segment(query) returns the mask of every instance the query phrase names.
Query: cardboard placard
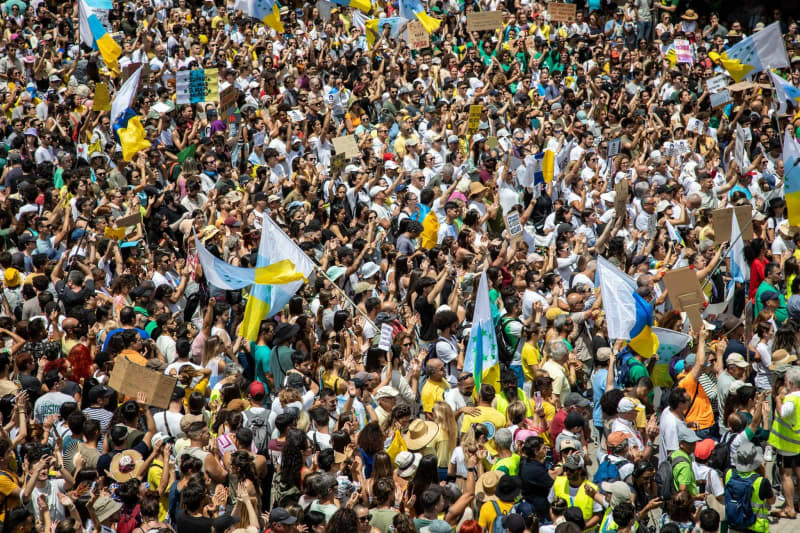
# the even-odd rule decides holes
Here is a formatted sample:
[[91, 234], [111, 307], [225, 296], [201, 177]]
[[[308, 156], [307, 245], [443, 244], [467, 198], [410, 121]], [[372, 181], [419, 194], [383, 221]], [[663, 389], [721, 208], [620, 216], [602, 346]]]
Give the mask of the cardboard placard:
[[219, 113], [222, 120], [226, 122], [230, 115], [235, 109], [237, 100], [239, 95], [239, 91], [235, 86], [231, 85], [222, 91], [220, 95]]
[[576, 12], [576, 4], [558, 3], [555, 2], [547, 4], [547, 11], [550, 16], [550, 20], [553, 22], [571, 22], [575, 20]]
[[676, 311], [686, 312], [694, 328], [699, 331], [703, 325], [700, 310], [705, 303], [705, 298], [703, 293], [695, 270], [688, 267], [678, 269], [674, 269], [666, 272], [664, 278], [664, 283], [673, 307]]
[[168, 408], [173, 391], [177, 382], [177, 378], [146, 368], [121, 357], [116, 360], [108, 382], [108, 386], [123, 395], [135, 398], [141, 392], [145, 394], [144, 402], [148, 405], [164, 409]]
[[733, 211], [735, 209], [737, 221], [740, 226], [740, 231], [744, 241], [752, 240], [754, 236], [751, 222], [752, 214], [752, 209], [749, 205], [732, 208], [723, 208], [712, 211], [712, 224], [714, 231], [714, 239], [715, 243], [720, 243], [730, 241], [732, 229]]
[[492, 31], [502, 27], [503, 21], [503, 15], [502, 11], [483, 11], [481, 12], [471, 12], [467, 14], [467, 31]]
[[483, 105], [470, 105], [469, 113], [468, 126], [468, 134], [472, 134], [478, 131], [482, 110]]
[[614, 204], [615, 214], [618, 217], [623, 215], [626, 211], [626, 207], [628, 202], [629, 188], [629, 183], [627, 178], [622, 178], [615, 186], [615, 200]]
[[411, 50], [421, 50], [430, 46], [430, 36], [420, 21], [413, 20], [408, 23], [407, 28], [408, 43]]
[[732, 100], [729, 89], [723, 89], [718, 92], [710, 95], [710, 103], [713, 109], [715, 109], [727, 105]]
[[499, 140], [494, 136], [490, 136], [486, 138], [485, 146], [490, 149], [496, 148], [499, 144]]
[[101, 82], [96, 84], [94, 89], [93, 110], [100, 111], [111, 111], [111, 105], [110, 94], [106, 84]]
[[136, 213], [120, 218], [115, 221], [118, 228], [125, 228], [139, 224], [142, 220], [141, 213]]
[[520, 221], [520, 214], [516, 211], [512, 211], [504, 217], [506, 228], [508, 233], [508, 237], [512, 242], [520, 240], [523, 238], [523, 228]]
[[346, 165], [346, 158], [344, 153], [338, 153], [332, 156], [330, 164], [331, 170], [331, 176], [335, 178], [339, 176]]
[[728, 86], [728, 80], [727, 76], [723, 74], [718, 75], [713, 77], [706, 80], [706, 87], [709, 93], [713, 94], [717, 93], [723, 89]]
[[359, 157], [360, 155], [360, 151], [357, 143], [353, 135], [346, 135], [334, 138], [332, 141], [335, 150], [337, 154], [342, 153], [348, 158]]

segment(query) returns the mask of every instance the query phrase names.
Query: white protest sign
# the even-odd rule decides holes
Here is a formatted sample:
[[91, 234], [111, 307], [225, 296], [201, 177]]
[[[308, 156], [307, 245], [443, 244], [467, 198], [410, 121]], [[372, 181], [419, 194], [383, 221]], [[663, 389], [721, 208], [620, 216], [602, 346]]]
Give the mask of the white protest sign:
[[710, 95], [710, 101], [712, 108], [716, 109], [729, 103], [732, 99], [730, 93], [728, 89], [723, 89], [718, 92]]
[[694, 132], [698, 134], [702, 134], [704, 129], [703, 121], [693, 117], [688, 120], [687, 131]]
[[381, 327], [380, 339], [378, 347], [380, 350], [389, 351], [391, 350], [392, 341], [393, 329], [392, 325], [388, 323], [383, 323]]
[[616, 139], [609, 141], [608, 144], [607, 154], [609, 158], [618, 155], [620, 152], [621, 138], [616, 138]]
[[728, 86], [728, 79], [724, 74], [720, 74], [706, 80], [706, 87], [709, 93], [714, 94], [719, 92]]
[[746, 145], [749, 129], [743, 128], [737, 124], [735, 136], [734, 156], [740, 172], [743, 172], [749, 165], [749, 159], [746, 152]]

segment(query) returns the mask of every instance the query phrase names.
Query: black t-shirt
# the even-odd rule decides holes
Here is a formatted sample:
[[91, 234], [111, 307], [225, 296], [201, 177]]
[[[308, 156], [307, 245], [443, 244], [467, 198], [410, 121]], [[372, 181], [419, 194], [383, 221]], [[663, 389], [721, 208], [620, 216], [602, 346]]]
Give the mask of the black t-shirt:
[[196, 517], [189, 515], [184, 509], [180, 509], [177, 514], [176, 527], [176, 533], [212, 533], [212, 531], [221, 532], [233, 525], [239, 523], [241, 517], [234, 517], [228, 514], [224, 514], [216, 518]]
[[432, 341], [437, 338], [437, 331], [433, 320], [436, 308], [434, 304], [429, 303], [426, 297], [420, 294], [415, 301], [415, 310], [420, 314], [420, 336], [423, 341]]

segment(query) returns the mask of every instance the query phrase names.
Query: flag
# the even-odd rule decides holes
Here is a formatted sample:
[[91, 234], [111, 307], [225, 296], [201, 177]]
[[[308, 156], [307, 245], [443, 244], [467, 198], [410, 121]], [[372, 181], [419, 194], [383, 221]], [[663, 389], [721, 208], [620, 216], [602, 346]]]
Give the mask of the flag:
[[390, 37], [396, 39], [399, 37], [399, 30], [407, 20], [407, 19], [400, 17], [385, 17], [383, 18], [379, 18], [366, 20], [365, 24], [366, 32], [365, 31], [368, 47], [372, 47], [382, 33], [384, 28], [389, 25], [390, 29]]
[[734, 209], [732, 220], [732, 224], [730, 237], [731, 247], [729, 251], [730, 265], [732, 281], [742, 283], [749, 280], [750, 276], [750, 270], [747, 264], [744, 253], [744, 242], [741, 236], [741, 229]]
[[412, 20], [415, 18], [422, 24], [426, 31], [430, 34], [437, 30], [441, 24], [441, 20], [428, 15], [420, 0], [401, 0], [400, 5], [400, 15], [405, 18]]
[[598, 256], [597, 269], [597, 275], [606, 317], [608, 334], [611, 339], [627, 339], [631, 348], [644, 357], [651, 357], [656, 354], [659, 342], [652, 330], [653, 324], [653, 310], [651, 305], [636, 293], [637, 284], [631, 277], [621, 271], [602, 256]]
[[203, 269], [204, 274], [209, 283], [223, 290], [238, 290], [254, 284], [283, 284], [305, 279], [304, 273], [297, 271], [291, 260], [280, 261], [263, 267], [249, 268], [236, 267], [212, 255], [195, 236], [195, 243], [198, 255], [198, 259]]
[[788, 215], [788, 220], [791, 226], [796, 226], [800, 225], [800, 149], [794, 136], [788, 130], [785, 134], [783, 149], [784, 175], [784, 193]]
[[136, 95], [142, 70], [140, 66], [124, 83], [120, 89], [116, 93], [111, 105], [111, 109], [110, 118], [112, 122], [114, 121], [130, 107]]
[[79, 7], [79, 32], [82, 42], [87, 46], [96, 50], [99, 48], [96, 45], [92, 30], [89, 21], [89, 16], [94, 15], [104, 27], [108, 22], [108, 14], [113, 7], [111, 0], [79, 0], [78, 9]]
[[194, 157], [197, 148], [197, 144], [191, 144], [185, 148], [177, 154], [177, 158], [178, 162], [182, 164], [185, 160], [191, 157]]
[[670, 222], [666, 220], [666, 227], [668, 231], [669, 236], [672, 241], [677, 243], [685, 247], [685, 243], [682, 237]]
[[331, 0], [332, 3], [342, 6], [347, 7], [352, 7], [362, 11], [365, 13], [369, 13], [371, 9], [371, 4], [370, 0]]
[[721, 54], [721, 61], [723, 66], [736, 82], [740, 81], [766, 69], [775, 68], [785, 68], [790, 66], [785, 46], [782, 37], [779, 22], [775, 22], [762, 30], [742, 40]]
[[146, 138], [146, 133], [140, 121], [139, 116], [134, 116], [128, 120], [126, 126], [117, 130], [117, 134], [119, 138], [122, 149], [123, 161], [130, 162], [135, 154], [142, 150], [149, 148], [151, 144]]
[[424, 218], [422, 222], [423, 230], [420, 235], [421, 241], [421, 247], [427, 250], [430, 250], [438, 244], [439, 221], [434, 211], [432, 209]]
[[672, 387], [673, 381], [669, 373], [669, 364], [672, 357], [683, 350], [692, 338], [684, 333], [657, 327], [652, 330], [658, 338], [659, 344], [657, 352], [658, 359], [651, 374], [654, 386], [663, 387]]
[[545, 150], [545, 151], [535, 154], [533, 158], [533, 167], [534, 185], [546, 183], [550, 183], [552, 181], [554, 174], [554, 167], [555, 155], [553, 151], [549, 150]]
[[284, 28], [280, 18], [279, 6], [275, 0], [248, 0], [247, 7], [247, 15], [257, 19], [277, 32], [284, 33]]
[[498, 348], [491, 311], [487, 278], [484, 270], [481, 274], [478, 288], [470, 335], [465, 355], [463, 368], [465, 372], [472, 372], [474, 378], [476, 390], [480, 388], [481, 383], [496, 383], [499, 379], [499, 371]]
[[779, 114], [785, 114], [787, 109], [786, 102], [790, 101], [793, 107], [800, 105], [800, 89], [785, 80], [773, 72], [771, 70], [769, 73], [776, 91], [776, 99], [778, 102], [778, 108]]
[[122, 51], [121, 47], [116, 43], [95, 14], [88, 15], [88, 21], [94, 42], [94, 46], [100, 51], [103, 60], [108, 68], [115, 73], [119, 73], [119, 66], [118, 59], [121, 55]]

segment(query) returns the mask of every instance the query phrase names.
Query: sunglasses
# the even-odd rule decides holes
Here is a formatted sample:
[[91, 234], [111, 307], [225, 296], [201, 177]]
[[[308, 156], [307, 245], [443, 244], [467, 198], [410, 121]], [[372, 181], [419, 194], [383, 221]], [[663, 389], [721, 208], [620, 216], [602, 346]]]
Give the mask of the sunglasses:
[[362, 523], [367, 523], [371, 520], [372, 516], [373, 515], [369, 514], [358, 518], [358, 520]]

